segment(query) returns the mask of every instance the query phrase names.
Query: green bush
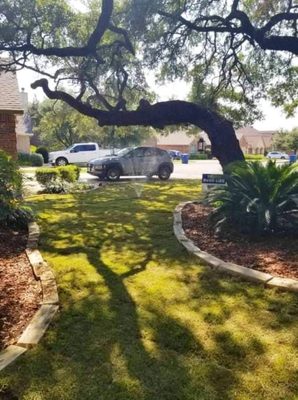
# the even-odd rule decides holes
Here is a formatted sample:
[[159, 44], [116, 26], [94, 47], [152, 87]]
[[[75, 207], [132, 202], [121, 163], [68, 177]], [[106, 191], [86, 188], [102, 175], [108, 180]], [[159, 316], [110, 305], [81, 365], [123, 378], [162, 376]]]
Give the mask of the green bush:
[[260, 154], [244, 154], [245, 160], [261, 160], [265, 158], [264, 155]]
[[274, 161], [270, 161], [265, 165], [257, 161], [249, 161], [245, 162], [239, 162], [231, 164], [226, 170], [227, 186], [212, 190], [207, 196], [207, 202], [215, 208], [211, 215], [211, 220], [217, 230], [221, 230], [228, 227], [234, 227], [241, 231], [257, 235], [297, 229], [298, 197], [298, 170], [297, 165], [277, 165]]
[[208, 154], [206, 153], [199, 153], [195, 154], [190, 154], [189, 159], [192, 160], [207, 160], [208, 158]]
[[40, 154], [33, 153], [29, 154], [25, 153], [18, 153], [18, 164], [21, 166], [43, 166], [44, 161], [43, 160], [43, 156]]
[[33, 153], [29, 156], [31, 156], [31, 160], [32, 166], [36, 166], [38, 167], [43, 166], [44, 162], [43, 156], [40, 154]]
[[69, 185], [74, 184], [79, 178], [80, 172], [80, 168], [74, 165], [67, 165], [69, 166], [64, 166], [53, 168], [42, 168], [37, 170], [35, 174], [37, 181], [44, 187], [46, 192], [51, 193], [58, 193], [65, 192], [69, 190]]
[[80, 168], [77, 166], [73, 165], [69, 165], [67, 166], [62, 166], [57, 168], [58, 172], [59, 170], [60, 178], [63, 180], [70, 183], [74, 183], [74, 182], [78, 181], [80, 173]]
[[22, 207], [21, 200], [22, 178], [16, 162], [11, 159], [6, 153], [0, 150], [0, 225], [5, 226], [26, 227], [28, 221], [32, 219], [32, 214], [30, 209], [23, 206]]
[[44, 163], [48, 163], [49, 161], [49, 153], [46, 147], [38, 147], [35, 152], [37, 154], [41, 154], [43, 158], [44, 162]]

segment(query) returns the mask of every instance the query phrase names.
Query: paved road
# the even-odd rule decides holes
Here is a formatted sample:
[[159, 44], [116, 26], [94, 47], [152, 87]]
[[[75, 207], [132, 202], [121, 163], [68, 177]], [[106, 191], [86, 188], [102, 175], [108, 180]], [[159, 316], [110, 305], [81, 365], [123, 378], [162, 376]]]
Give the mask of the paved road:
[[[217, 160], [195, 160], [197, 161], [192, 161], [188, 164], [176, 163], [174, 165], [174, 171], [172, 175], [171, 174], [171, 179], [201, 179], [203, 173], [222, 173], [222, 168]], [[95, 178], [84, 171], [81, 175], [80, 180], [85, 181], [92, 181], [97, 178]], [[144, 177], [131, 177], [131, 179], [141, 179]], [[129, 179], [129, 177], [125, 177], [124, 179]]]

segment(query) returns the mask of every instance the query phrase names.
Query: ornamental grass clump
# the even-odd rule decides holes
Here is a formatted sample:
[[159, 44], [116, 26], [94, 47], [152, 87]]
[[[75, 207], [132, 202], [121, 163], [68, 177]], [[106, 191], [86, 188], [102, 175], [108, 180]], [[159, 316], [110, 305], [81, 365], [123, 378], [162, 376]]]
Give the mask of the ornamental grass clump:
[[207, 198], [207, 203], [214, 208], [211, 214], [211, 221], [217, 232], [230, 228], [235, 228], [242, 232], [259, 235], [271, 233], [286, 232], [298, 232], [298, 165], [277, 165], [273, 160], [264, 165], [260, 162], [237, 162], [229, 165], [226, 169], [226, 173], [227, 185], [222, 188], [217, 188], [208, 193]]
[[0, 150], [0, 226], [7, 226], [24, 228], [31, 219], [32, 221], [32, 213], [29, 207], [25, 207], [22, 203], [21, 195], [22, 189], [22, 178], [17, 166], [16, 162], [3, 151]]

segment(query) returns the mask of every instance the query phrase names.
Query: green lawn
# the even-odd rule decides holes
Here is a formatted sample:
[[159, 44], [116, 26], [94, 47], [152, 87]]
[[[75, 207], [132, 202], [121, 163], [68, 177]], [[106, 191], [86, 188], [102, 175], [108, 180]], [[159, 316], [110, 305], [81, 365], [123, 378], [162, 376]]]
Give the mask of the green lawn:
[[27, 400], [150, 400], [298, 399], [297, 346], [298, 328], [297, 323], [298, 295], [271, 290], [212, 272], [190, 256], [176, 240], [172, 231], [172, 209], [181, 201], [199, 197], [199, 183], [195, 181], [174, 181], [167, 183], [154, 182], [136, 185], [136, 189], [143, 192], [138, 198], [133, 184], [114, 184], [86, 194], [61, 196], [41, 195], [30, 199], [42, 227], [41, 248], [44, 257], [56, 272], [62, 308], [41, 343], [3, 372], [0, 379], [0, 386], [15, 397], [3, 397]]

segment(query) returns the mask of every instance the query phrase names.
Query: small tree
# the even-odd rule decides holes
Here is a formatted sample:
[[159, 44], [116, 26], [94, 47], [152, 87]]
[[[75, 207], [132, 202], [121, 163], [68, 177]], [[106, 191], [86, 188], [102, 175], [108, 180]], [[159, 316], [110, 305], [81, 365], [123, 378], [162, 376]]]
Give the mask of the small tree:
[[278, 149], [289, 152], [294, 151], [296, 154], [298, 150], [298, 127], [297, 127], [290, 131], [287, 131], [283, 130], [274, 135], [274, 138], [273, 143], [275, 148]]

